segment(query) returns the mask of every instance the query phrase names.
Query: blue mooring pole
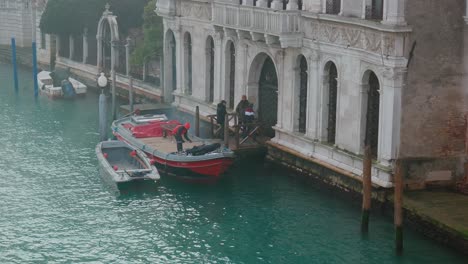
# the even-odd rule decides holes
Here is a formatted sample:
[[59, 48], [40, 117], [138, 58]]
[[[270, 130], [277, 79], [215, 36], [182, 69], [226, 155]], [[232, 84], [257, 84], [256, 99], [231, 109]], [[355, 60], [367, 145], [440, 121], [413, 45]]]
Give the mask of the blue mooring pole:
[[18, 92], [18, 86], [19, 88], [18, 79], [17, 65], [16, 56], [16, 43], [15, 38], [11, 38], [12, 57], [13, 70], [14, 78], [14, 87], [16, 92]]
[[38, 72], [37, 65], [37, 57], [36, 42], [34, 41], [32, 42], [33, 62], [33, 73], [34, 91], [34, 96], [37, 97], [38, 95], [38, 87], [37, 76]]

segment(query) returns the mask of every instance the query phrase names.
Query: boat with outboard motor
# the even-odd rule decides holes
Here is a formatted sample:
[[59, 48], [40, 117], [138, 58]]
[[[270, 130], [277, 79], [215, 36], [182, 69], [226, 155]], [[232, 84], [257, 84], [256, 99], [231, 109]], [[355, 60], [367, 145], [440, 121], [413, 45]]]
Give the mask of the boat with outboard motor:
[[136, 181], [143, 181], [145, 180], [156, 181], [160, 179], [159, 173], [155, 167], [151, 163], [147, 156], [141, 151], [122, 141], [115, 140], [113, 141], [104, 141], [97, 144], [96, 149], [96, 153], [99, 164], [101, 175], [104, 177], [108, 177], [118, 184]]
[[231, 149], [222, 147], [218, 140], [211, 140], [203, 139], [191, 136], [193, 142], [188, 142], [184, 143], [185, 150], [180, 152], [176, 152], [176, 142], [173, 136], [173, 129], [182, 124], [176, 120], [169, 120], [163, 118], [157, 117], [152, 118], [143, 116], [128, 116], [113, 122], [112, 129], [114, 136], [118, 139], [124, 141], [145, 152], [157, 168], [161, 172], [180, 177], [192, 179], [217, 179], [231, 166], [234, 161], [235, 155]]
[[42, 71], [37, 74], [37, 80], [39, 88], [40, 93], [47, 96], [52, 99], [63, 98], [73, 98], [76, 96], [81, 96], [86, 94], [87, 90], [87, 86], [80, 82], [68, 76], [60, 77], [55, 73], [47, 71]]

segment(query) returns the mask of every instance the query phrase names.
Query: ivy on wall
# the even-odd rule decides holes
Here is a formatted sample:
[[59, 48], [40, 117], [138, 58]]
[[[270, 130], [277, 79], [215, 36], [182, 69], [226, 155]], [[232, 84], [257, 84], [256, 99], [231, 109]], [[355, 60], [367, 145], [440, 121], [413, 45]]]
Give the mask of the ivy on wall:
[[156, 4], [156, 0], [149, 1], [144, 10], [143, 21], [143, 29], [144, 37], [143, 41], [138, 43], [132, 55], [131, 62], [134, 65], [142, 65], [152, 59], [158, 56], [162, 55], [163, 45], [163, 23], [162, 18], [157, 15], [154, 11]]

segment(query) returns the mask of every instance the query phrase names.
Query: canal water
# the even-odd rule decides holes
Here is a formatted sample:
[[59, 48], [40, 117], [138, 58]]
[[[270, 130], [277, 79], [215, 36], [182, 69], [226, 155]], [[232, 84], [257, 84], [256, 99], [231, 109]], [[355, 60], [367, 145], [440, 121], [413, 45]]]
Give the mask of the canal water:
[[40, 97], [36, 101], [33, 97], [31, 71], [20, 70], [20, 91], [15, 95], [10, 65], [0, 64], [0, 263], [272, 263], [467, 263], [467, 258], [453, 251], [428, 240], [419, 234], [406, 230], [404, 256], [395, 256], [393, 249], [393, 231], [392, 220], [376, 213], [372, 215], [369, 237], [360, 237], [360, 201], [348, 201], [322, 189], [293, 180], [286, 171], [265, 169], [261, 160], [243, 161], [236, 165], [224, 179], [215, 184], [191, 184], [164, 178], [158, 185], [136, 186], [120, 194], [99, 175], [94, 149], [98, 139], [98, 97], [92, 92], [85, 98], [73, 101], [50, 100]]

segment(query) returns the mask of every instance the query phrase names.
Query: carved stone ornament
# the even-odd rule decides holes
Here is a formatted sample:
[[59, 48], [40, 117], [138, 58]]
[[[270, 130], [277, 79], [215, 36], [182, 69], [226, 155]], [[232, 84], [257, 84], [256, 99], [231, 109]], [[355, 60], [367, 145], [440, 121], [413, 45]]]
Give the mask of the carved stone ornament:
[[211, 6], [205, 3], [201, 3], [189, 1], [190, 2], [182, 2], [181, 7], [181, 15], [184, 17], [189, 17], [203, 20], [207, 20], [210, 21], [212, 17], [211, 10]]
[[377, 30], [360, 27], [323, 22], [324, 21], [318, 22], [313, 20], [305, 22], [304, 29], [304, 33], [307, 38], [317, 41], [358, 49], [369, 51], [374, 53], [395, 56], [395, 42], [396, 42], [394, 34], [390, 33], [383, 33]]

